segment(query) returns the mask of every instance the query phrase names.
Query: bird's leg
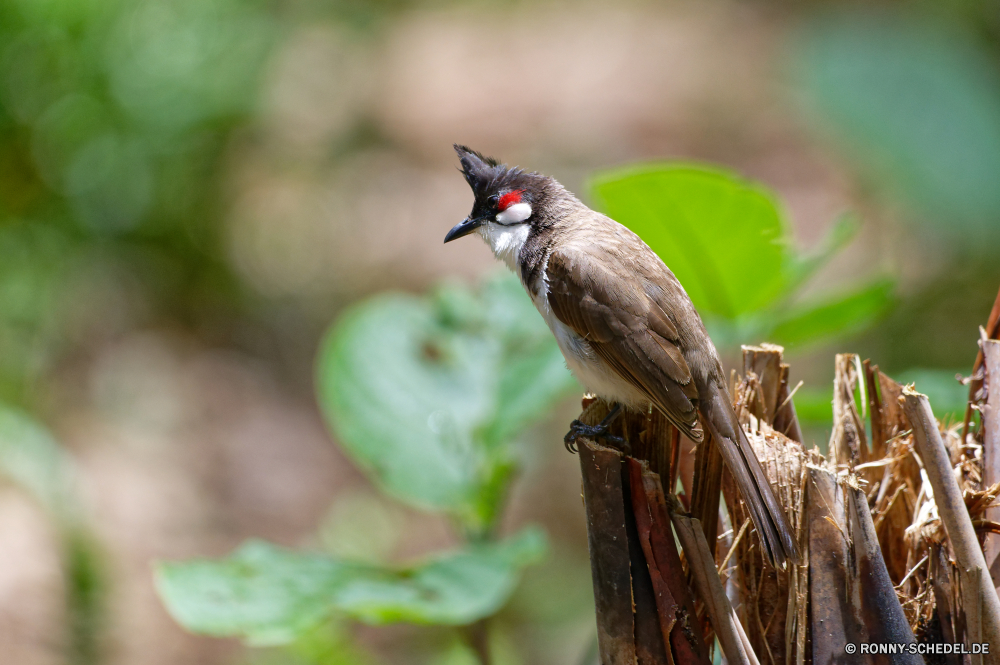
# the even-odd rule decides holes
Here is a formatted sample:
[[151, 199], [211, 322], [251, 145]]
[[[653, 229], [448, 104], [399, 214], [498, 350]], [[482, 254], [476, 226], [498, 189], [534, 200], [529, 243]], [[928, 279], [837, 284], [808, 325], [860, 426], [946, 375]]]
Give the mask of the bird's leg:
[[597, 440], [601, 439], [622, 447], [627, 451], [628, 445], [624, 438], [608, 434], [608, 428], [621, 412], [622, 408], [620, 404], [615, 404], [604, 419], [598, 424], [593, 426], [584, 424], [579, 420], [573, 420], [569, 431], [564, 438], [564, 444], [570, 453], [576, 453], [576, 438], [583, 437]]

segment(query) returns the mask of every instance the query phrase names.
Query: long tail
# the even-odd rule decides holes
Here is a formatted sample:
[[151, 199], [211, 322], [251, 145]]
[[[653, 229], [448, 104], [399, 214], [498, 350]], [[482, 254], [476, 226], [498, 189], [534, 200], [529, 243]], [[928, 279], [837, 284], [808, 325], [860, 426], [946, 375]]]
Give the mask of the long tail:
[[717, 444], [747, 506], [769, 560], [776, 568], [783, 568], [787, 559], [798, 564], [799, 554], [785, 512], [778, 501], [757, 457], [739, 424], [726, 388], [718, 383], [712, 383], [710, 389], [701, 393], [700, 409], [710, 431]]

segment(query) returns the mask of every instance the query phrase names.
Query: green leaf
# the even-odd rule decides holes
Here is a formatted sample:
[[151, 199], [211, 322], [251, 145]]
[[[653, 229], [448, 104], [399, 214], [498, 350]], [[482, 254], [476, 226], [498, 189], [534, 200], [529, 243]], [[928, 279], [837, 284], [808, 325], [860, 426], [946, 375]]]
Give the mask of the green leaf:
[[171, 615], [183, 626], [194, 632], [214, 636], [240, 636], [257, 645], [288, 643], [330, 615], [333, 591], [349, 582], [352, 577], [368, 573], [368, 569], [360, 564], [346, 563], [319, 555], [295, 554], [261, 541], [249, 541], [226, 560], [158, 564], [156, 572], [157, 590]]
[[607, 214], [639, 235], [655, 251], [678, 278], [700, 312], [732, 319], [768, 306], [784, 291], [790, 258], [786, 243], [786, 225], [773, 196], [765, 189], [726, 172], [690, 165], [653, 164], [600, 174], [593, 182], [593, 195]]
[[782, 314], [768, 336], [777, 343], [789, 346], [817, 341], [827, 337], [856, 331], [866, 326], [888, 310], [894, 301], [894, 280], [882, 279], [843, 296], [818, 304], [805, 305]]
[[943, 229], [965, 232], [971, 225], [1000, 218], [1000, 112], [1000, 81], [991, 54], [981, 47], [976, 34], [965, 34], [940, 22], [919, 22], [899, 16], [864, 13], [819, 16], [799, 37], [790, 61], [795, 63], [797, 79], [819, 117], [869, 174], [881, 179], [912, 203], [934, 214]]
[[318, 365], [318, 391], [322, 410], [344, 449], [375, 483], [398, 499], [418, 507], [450, 512], [475, 531], [489, 524], [496, 513], [503, 485], [514, 462], [507, 443], [528, 425], [546, 414], [555, 402], [577, 389], [547, 327], [514, 277], [508, 276], [487, 283], [477, 296], [458, 286], [445, 287], [430, 299], [397, 294], [377, 296], [347, 310], [324, 339]]
[[337, 608], [355, 618], [369, 624], [382, 624], [402, 622], [455, 625], [464, 625], [495, 613], [508, 600], [520, 577], [520, 568], [541, 560], [547, 548], [545, 536], [539, 529], [529, 529], [504, 543], [471, 545], [465, 550], [439, 558], [412, 569], [356, 579], [337, 595]]
[[373, 625], [402, 622], [425, 624], [465, 625], [495, 613], [504, 605], [520, 578], [520, 569], [542, 559], [547, 547], [543, 532], [531, 527], [515, 537], [499, 543], [476, 544], [411, 567], [398, 569], [346, 562], [328, 556], [294, 553], [261, 541], [250, 541], [225, 560], [158, 564], [156, 574], [157, 589], [170, 614], [182, 625], [193, 632], [215, 636], [238, 636], [255, 645], [290, 643], [336, 613]]
[[71, 501], [72, 483], [71, 465], [65, 453], [49, 432], [25, 414], [0, 404], [0, 474], [28, 491], [52, 514], [68, 518], [75, 502]]
[[562, 396], [578, 389], [574, 381], [568, 380], [565, 361], [557, 346], [547, 340], [540, 340], [530, 346], [525, 345], [518, 357], [500, 368], [500, 379], [497, 392], [496, 414], [483, 434], [488, 442], [500, 442], [512, 439], [527, 425], [540, 419], [553, 407], [552, 395]]
[[[250, 661], [255, 665], [373, 665], [378, 661], [361, 646], [354, 642], [345, 621], [336, 620], [322, 623], [298, 637], [294, 643], [283, 649], [274, 649], [273, 658], [255, 658]], [[298, 657], [290, 662], [288, 657], [291, 653]]]

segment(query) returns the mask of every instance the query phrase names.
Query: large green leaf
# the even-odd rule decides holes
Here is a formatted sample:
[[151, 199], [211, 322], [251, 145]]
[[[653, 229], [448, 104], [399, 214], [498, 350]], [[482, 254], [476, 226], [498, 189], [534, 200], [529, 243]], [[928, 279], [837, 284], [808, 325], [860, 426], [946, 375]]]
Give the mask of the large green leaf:
[[239, 636], [256, 645], [288, 643], [336, 613], [374, 625], [401, 622], [432, 624], [464, 625], [495, 613], [506, 602], [520, 578], [520, 569], [541, 559], [547, 547], [543, 533], [531, 527], [512, 539], [497, 543], [472, 545], [412, 567], [397, 569], [347, 562], [323, 555], [294, 553], [261, 541], [250, 541], [225, 560], [158, 564], [156, 578], [158, 591], [172, 616], [192, 632], [216, 636]]
[[968, 224], [1000, 220], [1000, 80], [992, 56], [978, 45], [977, 35], [963, 34], [941, 23], [918, 22], [898, 16], [863, 13], [818, 16], [800, 36], [790, 61], [795, 63], [798, 82], [820, 118], [870, 174], [883, 179], [912, 202], [926, 209], [945, 229], [968, 230]]
[[593, 192], [600, 205], [610, 216], [636, 233], [657, 253], [680, 280], [699, 311], [731, 319], [769, 305], [784, 291], [786, 284], [785, 272], [790, 262], [785, 223], [774, 198], [767, 190], [726, 172], [688, 165], [659, 165], [655, 164], [615, 171], [598, 176], [593, 183]]
[[895, 283], [892, 279], [883, 279], [844, 295], [819, 304], [811, 304], [792, 309], [778, 316], [768, 337], [778, 343], [790, 346], [821, 340], [831, 336], [859, 330], [887, 311], [894, 301], [893, 294]]
[[458, 286], [447, 287], [428, 299], [398, 294], [380, 295], [347, 310], [324, 340], [318, 367], [318, 387], [321, 406], [342, 446], [381, 488], [411, 505], [450, 512], [476, 530], [487, 525], [495, 515], [501, 485], [513, 461], [506, 442], [576, 387], [548, 329], [513, 276], [505, 276], [487, 284], [478, 296]]

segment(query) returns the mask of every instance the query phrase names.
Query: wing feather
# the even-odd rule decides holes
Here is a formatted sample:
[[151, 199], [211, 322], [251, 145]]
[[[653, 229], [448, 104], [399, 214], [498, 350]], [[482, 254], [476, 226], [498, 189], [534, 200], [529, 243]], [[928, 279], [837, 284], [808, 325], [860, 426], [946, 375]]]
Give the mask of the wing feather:
[[608, 261], [599, 262], [580, 252], [557, 251], [550, 255], [546, 267], [549, 305], [557, 318], [589, 342], [594, 351], [620, 376], [638, 389], [673, 423], [686, 434], [696, 440], [701, 439], [701, 432], [695, 429], [698, 419], [697, 403], [698, 393], [688, 365], [676, 342], [678, 338], [676, 325], [644, 288], [633, 288], [632, 282], [615, 278], [598, 265], [607, 266]]

